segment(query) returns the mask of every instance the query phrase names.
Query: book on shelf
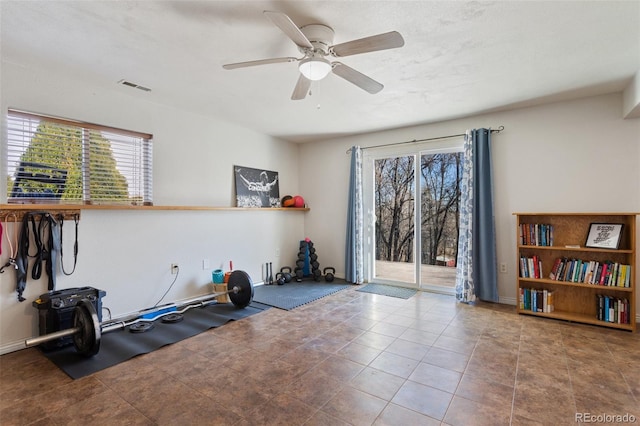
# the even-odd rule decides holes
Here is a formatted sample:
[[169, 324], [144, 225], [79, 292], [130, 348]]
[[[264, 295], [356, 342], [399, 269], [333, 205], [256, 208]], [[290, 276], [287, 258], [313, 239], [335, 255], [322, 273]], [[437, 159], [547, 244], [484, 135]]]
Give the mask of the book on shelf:
[[625, 298], [617, 298], [605, 295], [598, 295], [596, 303], [597, 310], [597, 314], [596, 318], [601, 321], [620, 324], [630, 324], [630, 309], [629, 300]]
[[549, 313], [554, 311], [554, 291], [546, 289], [520, 288], [519, 293], [519, 306], [521, 310], [544, 313]]
[[589, 284], [614, 287], [629, 287], [630, 283], [631, 265], [622, 264], [618, 262], [606, 261], [601, 262], [597, 261], [591, 261], [580, 259], [572, 259], [564, 257], [554, 260], [554, 264], [548, 276], [552, 280]]
[[539, 256], [535, 255], [531, 257], [521, 256], [520, 261], [520, 278], [542, 278], [542, 262]]
[[547, 246], [553, 246], [554, 236], [554, 232], [553, 225], [547, 224], [537, 224], [539, 223], [530, 224], [524, 223], [519, 225], [518, 231], [519, 241], [520, 245]]

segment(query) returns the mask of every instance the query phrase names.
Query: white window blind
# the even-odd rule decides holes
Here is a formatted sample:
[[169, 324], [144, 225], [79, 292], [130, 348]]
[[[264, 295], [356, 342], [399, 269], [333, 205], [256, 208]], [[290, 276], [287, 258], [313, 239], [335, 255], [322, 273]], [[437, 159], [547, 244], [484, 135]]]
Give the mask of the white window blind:
[[7, 154], [6, 159], [8, 203], [24, 203], [107, 204], [152, 205], [152, 135], [146, 134], [9, 109], [7, 119]]

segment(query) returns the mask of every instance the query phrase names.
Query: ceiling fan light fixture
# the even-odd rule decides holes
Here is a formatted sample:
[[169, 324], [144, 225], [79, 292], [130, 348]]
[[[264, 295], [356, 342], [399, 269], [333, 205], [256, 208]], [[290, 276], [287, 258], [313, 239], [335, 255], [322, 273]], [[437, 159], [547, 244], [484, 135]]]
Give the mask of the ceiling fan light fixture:
[[305, 78], [312, 81], [316, 81], [321, 80], [327, 76], [330, 71], [331, 71], [332, 67], [329, 61], [323, 58], [313, 57], [302, 60], [299, 65], [299, 70]]

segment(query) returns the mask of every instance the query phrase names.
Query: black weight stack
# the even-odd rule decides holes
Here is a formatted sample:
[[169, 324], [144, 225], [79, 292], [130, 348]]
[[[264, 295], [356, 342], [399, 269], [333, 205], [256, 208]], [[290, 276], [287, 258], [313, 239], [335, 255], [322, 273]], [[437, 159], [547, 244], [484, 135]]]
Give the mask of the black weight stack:
[[[73, 327], [72, 320], [73, 312], [78, 302], [83, 299], [89, 299], [93, 304], [100, 322], [102, 322], [102, 303], [101, 299], [106, 295], [105, 291], [96, 289], [91, 287], [83, 287], [79, 288], [72, 288], [49, 292], [42, 295], [31, 304], [39, 310], [39, 331], [40, 335], [48, 334]], [[73, 343], [72, 337], [68, 336], [41, 344], [40, 347], [45, 351], [49, 351], [64, 347]]]
[[318, 260], [318, 256], [313, 242], [309, 240], [301, 240], [299, 247], [299, 252], [297, 257], [295, 270], [296, 274], [296, 280], [300, 281], [305, 277], [312, 277], [314, 280], [319, 281], [322, 275], [322, 274]]

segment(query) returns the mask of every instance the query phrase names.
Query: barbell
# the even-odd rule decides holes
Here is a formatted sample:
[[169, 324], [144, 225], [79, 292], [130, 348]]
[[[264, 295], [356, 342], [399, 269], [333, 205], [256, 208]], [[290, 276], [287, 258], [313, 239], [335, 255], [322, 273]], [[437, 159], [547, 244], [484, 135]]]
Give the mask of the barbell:
[[162, 317], [175, 316], [195, 307], [203, 307], [213, 303], [216, 298], [228, 294], [232, 303], [239, 308], [244, 308], [251, 303], [254, 293], [252, 282], [248, 274], [244, 271], [236, 270], [231, 273], [227, 284], [228, 290], [184, 301], [180, 305], [174, 304], [164, 305], [154, 311], [158, 314], [151, 317], [150, 314], [140, 315], [131, 320], [111, 321], [100, 323], [99, 318], [93, 303], [87, 299], [83, 299], [78, 302], [72, 313], [72, 328], [62, 330], [25, 340], [25, 346], [30, 347], [61, 338], [71, 336], [76, 351], [82, 355], [89, 357], [96, 355], [99, 351], [102, 334], [126, 328], [128, 325], [132, 330], [137, 324], [146, 323], [151, 323]]

